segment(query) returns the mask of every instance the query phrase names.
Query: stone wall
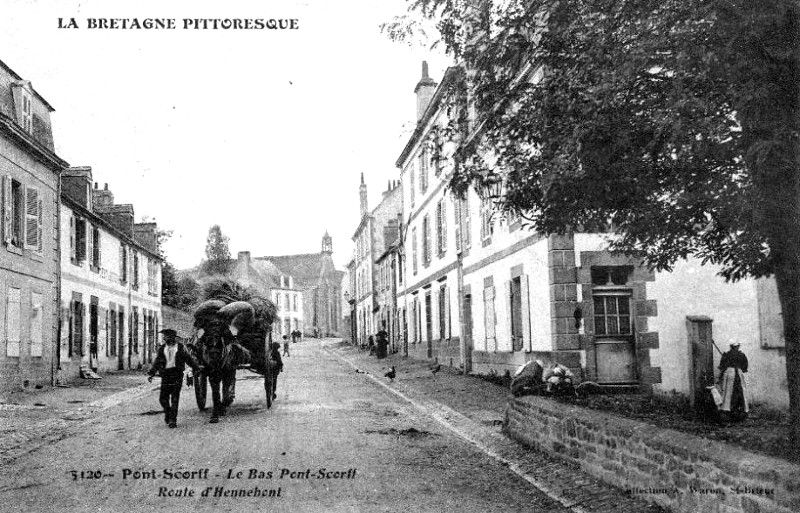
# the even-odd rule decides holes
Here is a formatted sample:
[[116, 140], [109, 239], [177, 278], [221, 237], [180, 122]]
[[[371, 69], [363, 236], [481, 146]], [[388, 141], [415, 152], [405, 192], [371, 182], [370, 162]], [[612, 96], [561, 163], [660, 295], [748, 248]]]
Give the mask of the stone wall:
[[526, 445], [579, 465], [584, 471], [613, 485], [677, 512], [740, 512], [744, 513], [800, 511], [800, 466], [776, 459], [751, 453], [732, 446], [622, 418], [534, 396], [511, 399], [506, 412], [506, 432], [514, 439]]

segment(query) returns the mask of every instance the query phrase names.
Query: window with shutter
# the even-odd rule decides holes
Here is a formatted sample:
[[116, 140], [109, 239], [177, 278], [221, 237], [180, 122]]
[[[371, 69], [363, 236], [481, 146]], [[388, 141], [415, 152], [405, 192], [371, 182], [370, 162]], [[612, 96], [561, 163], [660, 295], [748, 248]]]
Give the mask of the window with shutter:
[[416, 226], [412, 230], [412, 266], [413, 274], [416, 275], [418, 271], [417, 245], [417, 239]]
[[42, 293], [36, 292], [31, 292], [31, 299], [30, 326], [30, 342], [31, 340], [30, 353], [30, 357], [42, 357], [43, 349], [43, 297]]
[[428, 153], [424, 143], [419, 154], [419, 171], [420, 193], [423, 194], [427, 191], [428, 185]]
[[94, 262], [93, 258], [94, 252], [94, 236], [93, 238], [94, 230], [94, 226], [86, 220], [86, 239], [87, 249], [86, 254], [90, 269], [94, 266]]
[[126, 284], [128, 280], [127, 277], [127, 267], [128, 269], [127, 260], [127, 249], [125, 245], [121, 243], [120, 248], [120, 271], [119, 269], [121, 283]]
[[74, 216], [70, 216], [70, 261], [73, 263], [77, 263], [77, 258], [76, 247], [77, 249], [76, 240], [76, 220]]
[[463, 219], [462, 242], [463, 248], [467, 249], [471, 247], [471, 214], [469, 206], [468, 196], [464, 197], [461, 207], [461, 219]]
[[484, 320], [485, 328], [486, 350], [496, 350], [496, 339], [495, 330], [496, 326], [495, 305], [495, 291], [493, 286], [484, 289]]
[[6, 245], [11, 244], [12, 238], [13, 214], [12, 181], [11, 177], [6, 175], [2, 177], [2, 230], [3, 240]]
[[76, 244], [76, 263], [80, 265], [86, 260], [87, 252], [87, 224], [86, 219], [76, 218], [75, 222]]
[[4, 236], [6, 243], [22, 249], [25, 242], [24, 235], [24, 228], [26, 217], [24, 188], [21, 183], [8, 177], [6, 183], [8, 194], [4, 209], [4, 218], [5, 234]]
[[5, 321], [6, 357], [20, 357], [21, 324], [21, 289], [9, 286], [8, 290]]
[[461, 220], [461, 200], [458, 198], [454, 198], [454, 222], [455, 242], [455, 246], [456, 252], [460, 253], [462, 250]]
[[37, 189], [30, 187], [26, 187], [25, 206], [25, 249], [38, 250], [38, 243], [39, 207], [39, 195]]
[[413, 206], [415, 202], [415, 186], [416, 188], [415, 179], [415, 170], [412, 163], [410, 167], [409, 177], [410, 185], [409, 189], [410, 199], [410, 204]]
[[427, 266], [431, 260], [431, 229], [429, 216], [430, 215], [426, 214], [423, 219], [423, 264]]
[[38, 212], [37, 235], [37, 240], [38, 242], [36, 251], [40, 254], [43, 252], [43, 202], [41, 197], [38, 202]]
[[98, 227], [92, 226], [90, 241], [91, 242], [90, 247], [91, 248], [90, 255], [91, 268], [96, 271], [98, 271], [101, 265], [101, 260], [100, 258], [101, 250], [100, 231]]
[[133, 254], [133, 267], [131, 277], [131, 285], [134, 290], [139, 290], [139, 257], [138, 252], [134, 251]]
[[442, 255], [443, 223], [443, 204], [441, 200], [437, 203], [435, 215], [436, 229], [436, 244], [437, 254], [440, 258]]
[[29, 133], [32, 133], [33, 126], [32, 119], [32, 109], [31, 96], [27, 91], [23, 91], [22, 98], [22, 107], [21, 124], [24, 130]]

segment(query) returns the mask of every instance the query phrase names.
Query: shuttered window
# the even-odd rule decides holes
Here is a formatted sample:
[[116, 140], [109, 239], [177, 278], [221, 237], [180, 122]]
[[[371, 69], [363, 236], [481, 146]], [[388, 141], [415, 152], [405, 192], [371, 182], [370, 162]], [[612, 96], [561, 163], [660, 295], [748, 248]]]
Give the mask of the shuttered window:
[[417, 256], [418, 250], [417, 235], [416, 226], [412, 230], [412, 266], [413, 274], [416, 275], [418, 271], [418, 254]]
[[87, 223], [85, 219], [77, 218], [75, 220], [75, 263], [80, 264], [86, 260], [87, 252]]
[[409, 177], [410, 185], [409, 189], [410, 197], [410, 204], [413, 206], [415, 202], [415, 186], [416, 188], [415, 179], [415, 170], [413, 164], [410, 167]]
[[423, 145], [420, 152], [419, 157], [419, 171], [420, 193], [423, 194], [427, 191], [428, 185], [428, 177], [429, 159], [429, 155], [426, 147]]
[[496, 327], [495, 304], [495, 290], [493, 286], [484, 289], [484, 320], [485, 328], [486, 350], [496, 350]]
[[447, 237], [446, 230], [446, 206], [445, 199], [443, 199], [438, 202], [436, 212], [437, 247], [437, 253], [439, 257], [445, 256]]
[[463, 249], [467, 249], [471, 247], [471, 216], [469, 206], [468, 196], [465, 196], [461, 204], [461, 210], [460, 217], [463, 221], [462, 236], [462, 241]]
[[21, 325], [21, 289], [9, 286], [6, 304], [5, 326], [6, 354], [7, 357], [19, 357], [20, 353]]
[[428, 214], [426, 214], [423, 219], [423, 242], [422, 240], [423, 248], [423, 264], [427, 266], [431, 260], [431, 232], [430, 219]]
[[24, 223], [25, 229], [25, 249], [29, 249], [41, 254], [42, 246], [42, 203], [40, 199], [38, 189], [31, 187], [26, 187], [25, 200], [25, 219]]
[[455, 243], [455, 248], [457, 253], [461, 253], [462, 249], [461, 220], [461, 200], [455, 197], [453, 202], [454, 206], [453, 210], [454, 212], [454, 221]]
[[[24, 246], [28, 247], [25, 235], [25, 226], [27, 219], [27, 213], [25, 207], [25, 189], [20, 182], [14, 180], [9, 176], [3, 176], [3, 207], [2, 216], [3, 240], [5, 244], [21, 248]], [[38, 209], [39, 205], [37, 201], [31, 208]], [[36, 229], [38, 218], [34, 217], [34, 227]], [[36, 248], [37, 239], [32, 239], [35, 245], [30, 248]], [[32, 232], [35, 237], [36, 232], [34, 228]], [[34, 192], [38, 194], [37, 189], [32, 189]]]
[[101, 248], [100, 231], [98, 227], [94, 226], [92, 228], [91, 245], [92, 249], [91, 254], [91, 264], [95, 269], [99, 269], [101, 266]]
[[127, 256], [127, 249], [125, 245], [121, 243], [120, 248], [120, 267], [119, 271], [120, 275], [120, 280], [122, 284], [126, 284], [128, 280], [127, 271], [128, 271]]
[[24, 91], [22, 95], [22, 101], [21, 124], [24, 130], [29, 133], [32, 133], [33, 128], [32, 117], [32, 105], [31, 98], [30, 94]]
[[133, 251], [132, 262], [133, 260], [133, 265], [131, 277], [131, 285], [134, 290], [139, 290], [139, 256], [137, 251]]
[[31, 292], [31, 299], [30, 324], [30, 357], [42, 357], [43, 349], [43, 294], [38, 292]]

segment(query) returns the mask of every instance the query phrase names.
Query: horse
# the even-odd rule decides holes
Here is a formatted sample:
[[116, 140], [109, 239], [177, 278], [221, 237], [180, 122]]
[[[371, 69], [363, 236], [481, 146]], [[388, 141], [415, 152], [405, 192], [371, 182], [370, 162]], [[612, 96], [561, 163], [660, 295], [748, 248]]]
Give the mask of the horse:
[[233, 402], [235, 396], [236, 371], [239, 364], [246, 363], [249, 359], [249, 352], [240, 345], [225, 323], [213, 322], [207, 325], [198, 341], [198, 346], [212, 392], [213, 409], [210, 423], [217, 423], [220, 416], [225, 416], [227, 407]]

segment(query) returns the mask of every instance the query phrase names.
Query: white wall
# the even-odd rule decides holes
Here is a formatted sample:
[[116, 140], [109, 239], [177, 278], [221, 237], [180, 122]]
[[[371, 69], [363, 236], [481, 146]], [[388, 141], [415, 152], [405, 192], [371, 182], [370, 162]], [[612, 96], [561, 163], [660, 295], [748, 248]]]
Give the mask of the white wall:
[[[690, 365], [686, 316], [706, 316], [712, 319], [712, 338], [722, 352], [728, 351], [730, 341], [737, 341], [748, 358], [748, 393], [751, 400], [779, 407], [788, 406], [785, 358], [778, 349], [764, 349], [762, 345], [781, 346], [782, 324], [780, 320], [780, 311], [773, 279], [754, 280], [748, 279], [737, 282], [727, 282], [717, 275], [719, 268], [711, 265], [701, 265], [697, 259], [677, 261], [672, 272], [657, 272], [654, 281], [646, 283], [647, 299], [656, 299], [658, 316], [648, 318], [648, 331], [659, 333], [659, 348], [650, 350], [651, 365], [661, 368], [662, 383], [654, 386], [656, 391], [688, 393]], [[607, 247], [606, 236], [594, 234], [577, 234], [575, 238], [576, 260], [580, 258], [579, 251], [599, 251]], [[715, 372], [717, 376], [720, 354], [714, 349]]]

